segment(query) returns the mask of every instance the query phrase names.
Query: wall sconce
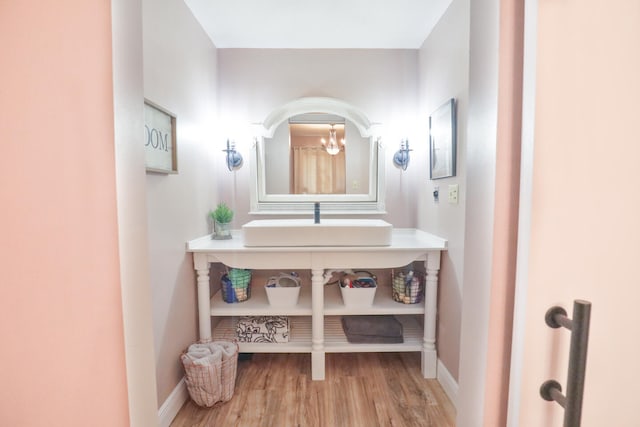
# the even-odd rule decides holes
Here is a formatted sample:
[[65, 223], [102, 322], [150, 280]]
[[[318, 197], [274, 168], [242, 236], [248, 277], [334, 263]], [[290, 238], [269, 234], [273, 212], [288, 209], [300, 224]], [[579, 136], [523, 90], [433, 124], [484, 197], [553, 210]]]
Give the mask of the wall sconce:
[[228, 138], [226, 142], [227, 148], [222, 152], [226, 152], [226, 159], [228, 170], [231, 171], [238, 169], [242, 166], [243, 162], [242, 155], [235, 150], [235, 142], [230, 142]]
[[403, 171], [407, 169], [408, 163], [409, 165], [410, 156], [409, 152], [412, 151], [409, 147], [409, 143], [408, 139], [401, 140], [400, 149], [393, 155], [393, 162], [395, 166], [401, 168]]

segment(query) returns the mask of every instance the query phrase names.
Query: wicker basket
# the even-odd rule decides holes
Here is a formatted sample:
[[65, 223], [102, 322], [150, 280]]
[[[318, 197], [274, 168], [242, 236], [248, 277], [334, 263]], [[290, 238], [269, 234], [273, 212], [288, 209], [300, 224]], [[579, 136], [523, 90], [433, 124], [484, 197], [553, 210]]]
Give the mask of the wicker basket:
[[235, 303], [244, 301], [250, 298], [251, 289], [250, 285], [251, 279], [251, 270], [245, 269], [230, 269], [228, 273], [224, 274], [221, 279], [221, 288], [223, 300], [228, 303]]
[[408, 273], [400, 272], [392, 276], [392, 296], [393, 300], [401, 303], [410, 304], [420, 303], [423, 299], [424, 291], [424, 275], [418, 272], [414, 272], [412, 278], [408, 280]]
[[[181, 356], [181, 358], [185, 372], [185, 382], [191, 399], [198, 405], [204, 407], [212, 407], [217, 403], [230, 401], [234, 393], [237, 370], [238, 350], [239, 350], [237, 342], [224, 342], [219, 341], [205, 344], [214, 346], [220, 345], [227, 349], [221, 359], [207, 358], [194, 360], [194, 358], [188, 356], [186, 351]], [[229, 347], [233, 349], [231, 352], [228, 351]]]

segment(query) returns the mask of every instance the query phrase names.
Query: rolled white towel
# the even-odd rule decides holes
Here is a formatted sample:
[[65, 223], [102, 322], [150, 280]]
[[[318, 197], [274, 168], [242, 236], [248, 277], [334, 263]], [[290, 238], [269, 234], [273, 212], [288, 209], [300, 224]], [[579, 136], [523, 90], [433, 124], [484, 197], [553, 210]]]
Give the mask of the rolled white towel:
[[226, 360], [235, 356], [236, 354], [236, 348], [237, 350], [236, 344], [228, 341], [214, 341], [212, 344], [218, 347], [222, 353], [222, 360]]
[[211, 365], [222, 360], [223, 354], [221, 346], [213, 343], [197, 343], [189, 346], [189, 347], [185, 356], [194, 364], [203, 365]]
[[212, 354], [211, 350], [208, 345], [196, 344], [191, 344], [187, 350], [187, 355], [191, 357], [193, 359], [197, 359], [208, 356], [208, 355]]

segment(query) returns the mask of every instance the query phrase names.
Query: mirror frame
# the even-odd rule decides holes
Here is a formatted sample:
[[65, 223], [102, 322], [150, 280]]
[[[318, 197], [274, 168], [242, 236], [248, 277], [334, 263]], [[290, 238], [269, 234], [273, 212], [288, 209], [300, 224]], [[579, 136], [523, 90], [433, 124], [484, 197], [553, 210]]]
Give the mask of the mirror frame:
[[[321, 202], [321, 213], [326, 214], [385, 214], [384, 150], [379, 135], [379, 125], [371, 123], [363, 113], [348, 103], [334, 98], [318, 97], [309, 97], [295, 100], [285, 104], [268, 115], [264, 122], [256, 127], [256, 134], [252, 150], [251, 181], [251, 214], [285, 214], [289, 215], [313, 213], [313, 203]], [[339, 115], [353, 123], [362, 137], [368, 137], [372, 145], [369, 161], [369, 191], [365, 194], [316, 195], [266, 194], [264, 164], [265, 166], [264, 139], [273, 137], [277, 127], [294, 115], [317, 112]]]

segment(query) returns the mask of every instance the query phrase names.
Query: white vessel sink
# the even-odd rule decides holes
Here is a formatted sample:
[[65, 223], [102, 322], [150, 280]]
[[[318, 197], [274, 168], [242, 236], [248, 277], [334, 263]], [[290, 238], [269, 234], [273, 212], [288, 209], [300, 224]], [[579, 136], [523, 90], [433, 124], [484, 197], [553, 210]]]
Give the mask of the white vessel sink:
[[389, 246], [391, 243], [392, 225], [382, 220], [372, 219], [321, 219], [320, 224], [314, 224], [313, 219], [279, 219], [250, 221], [242, 226], [244, 246], [257, 247], [338, 246]]

